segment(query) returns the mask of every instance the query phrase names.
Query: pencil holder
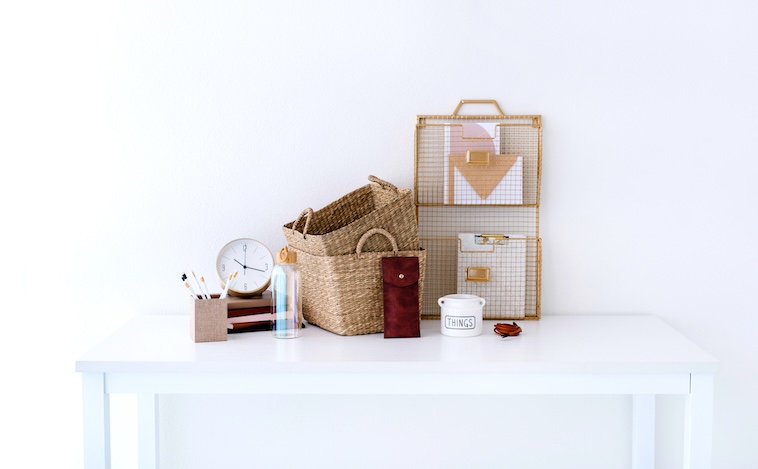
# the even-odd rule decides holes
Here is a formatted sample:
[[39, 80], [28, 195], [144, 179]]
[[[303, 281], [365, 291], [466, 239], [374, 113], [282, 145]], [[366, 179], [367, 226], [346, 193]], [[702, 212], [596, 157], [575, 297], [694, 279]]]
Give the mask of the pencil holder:
[[228, 298], [220, 299], [216, 297], [207, 300], [192, 299], [190, 319], [191, 338], [195, 342], [227, 341], [227, 314]]

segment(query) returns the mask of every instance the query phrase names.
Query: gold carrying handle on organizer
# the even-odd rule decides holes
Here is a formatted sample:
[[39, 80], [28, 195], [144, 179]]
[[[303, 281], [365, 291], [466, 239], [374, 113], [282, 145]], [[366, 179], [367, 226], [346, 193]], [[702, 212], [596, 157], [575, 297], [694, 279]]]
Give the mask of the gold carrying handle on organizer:
[[498, 115], [503, 116], [505, 115], [495, 100], [461, 100], [453, 112], [452, 116], [457, 116], [460, 109], [464, 104], [490, 104], [494, 105], [498, 112]]

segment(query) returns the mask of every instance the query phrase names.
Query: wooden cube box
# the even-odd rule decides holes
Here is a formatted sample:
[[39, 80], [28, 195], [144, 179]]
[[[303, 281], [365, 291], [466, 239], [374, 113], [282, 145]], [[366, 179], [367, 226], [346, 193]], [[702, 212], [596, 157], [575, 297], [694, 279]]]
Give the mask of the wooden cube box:
[[190, 329], [191, 337], [194, 342], [202, 342], [227, 341], [227, 316], [228, 298], [220, 299], [218, 297], [205, 300], [193, 299], [192, 302], [190, 316]]

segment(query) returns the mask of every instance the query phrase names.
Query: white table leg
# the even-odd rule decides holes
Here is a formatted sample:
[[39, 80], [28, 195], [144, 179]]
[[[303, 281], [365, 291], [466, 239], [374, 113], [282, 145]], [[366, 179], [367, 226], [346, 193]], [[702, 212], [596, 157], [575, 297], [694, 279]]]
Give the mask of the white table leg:
[[686, 396], [685, 411], [684, 456], [684, 469], [710, 469], [712, 456], [712, 434], [714, 387], [714, 376], [710, 374], [696, 374], [692, 373], [690, 381], [690, 394]]
[[633, 395], [632, 424], [632, 469], [653, 469], [655, 465], [655, 395], [646, 395]]
[[84, 448], [84, 467], [90, 469], [98, 468], [110, 469], [110, 408], [109, 397], [105, 390], [105, 377], [103, 373], [82, 373], [82, 377]]
[[158, 395], [143, 393], [138, 395], [138, 430], [139, 434], [138, 441], [139, 467], [143, 469], [157, 469], [159, 465], [158, 454], [159, 445], [158, 416], [159, 409], [158, 402]]

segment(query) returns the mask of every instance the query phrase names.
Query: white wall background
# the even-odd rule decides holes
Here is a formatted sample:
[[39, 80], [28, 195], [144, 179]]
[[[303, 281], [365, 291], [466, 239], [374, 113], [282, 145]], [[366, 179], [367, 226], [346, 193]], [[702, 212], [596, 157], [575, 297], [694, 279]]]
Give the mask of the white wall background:
[[[0, 6], [0, 192], [2, 210], [3, 374], [0, 409], [7, 436], [0, 451], [0, 466], [20, 459], [25, 467], [81, 467], [80, 377], [73, 371], [76, 357], [133, 315], [186, 313], [187, 299], [178, 275], [189, 268], [211, 277], [216, 252], [228, 239], [256, 236], [274, 250], [285, 243], [280, 227], [307, 206], [317, 208], [362, 185], [372, 173], [403, 187], [413, 187], [413, 135], [416, 114], [449, 114], [460, 99], [496, 99], [507, 114], [542, 114], [544, 130], [541, 234], [543, 238], [543, 314], [656, 313], [722, 361], [716, 384], [714, 468], [758, 467], [758, 357], [755, 289], [758, 276], [758, 227], [756, 223], [758, 134], [758, 3], [732, 2], [390, 1], [378, 2], [83, 2], [8, 2]], [[289, 403], [272, 396], [270, 401], [294, 410], [281, 418], [251, 409], [252, 400], [202, 397], [164, 399], [163, 467], [253, 467], [250, 445], [269, 436], [251, 431], [251, 420], [261, 417], [278, 429], [294, 420], [305, 425], [296, 459], [354, 466], [354, 452], [363, 453], [362, 467], [382, 467], [397, 461], [396, 447], [412, 460], [449, 468], [467, 463], [460, 453], [439, 452], [466, 427], [464, 443], [476, 455], [473, 466], [496, 465], [506, 450], [517, 468], [629, 468], [629, 399], [612, 397], [482, 399], [476, 416], [440, 417], [436, 398], [312, 398]], [[677, 469], [681, 401], [659, 398], [658, 466]], [[132, 400], [114, 398], [114, 467], [135, 467]], [[359, 433], [356, 424], [365, 420], [376, 433]], [[408, 419], [408, 409], [419, 410], [420, 419]], [[242, 410], [230, 414], [229, 400]]]

